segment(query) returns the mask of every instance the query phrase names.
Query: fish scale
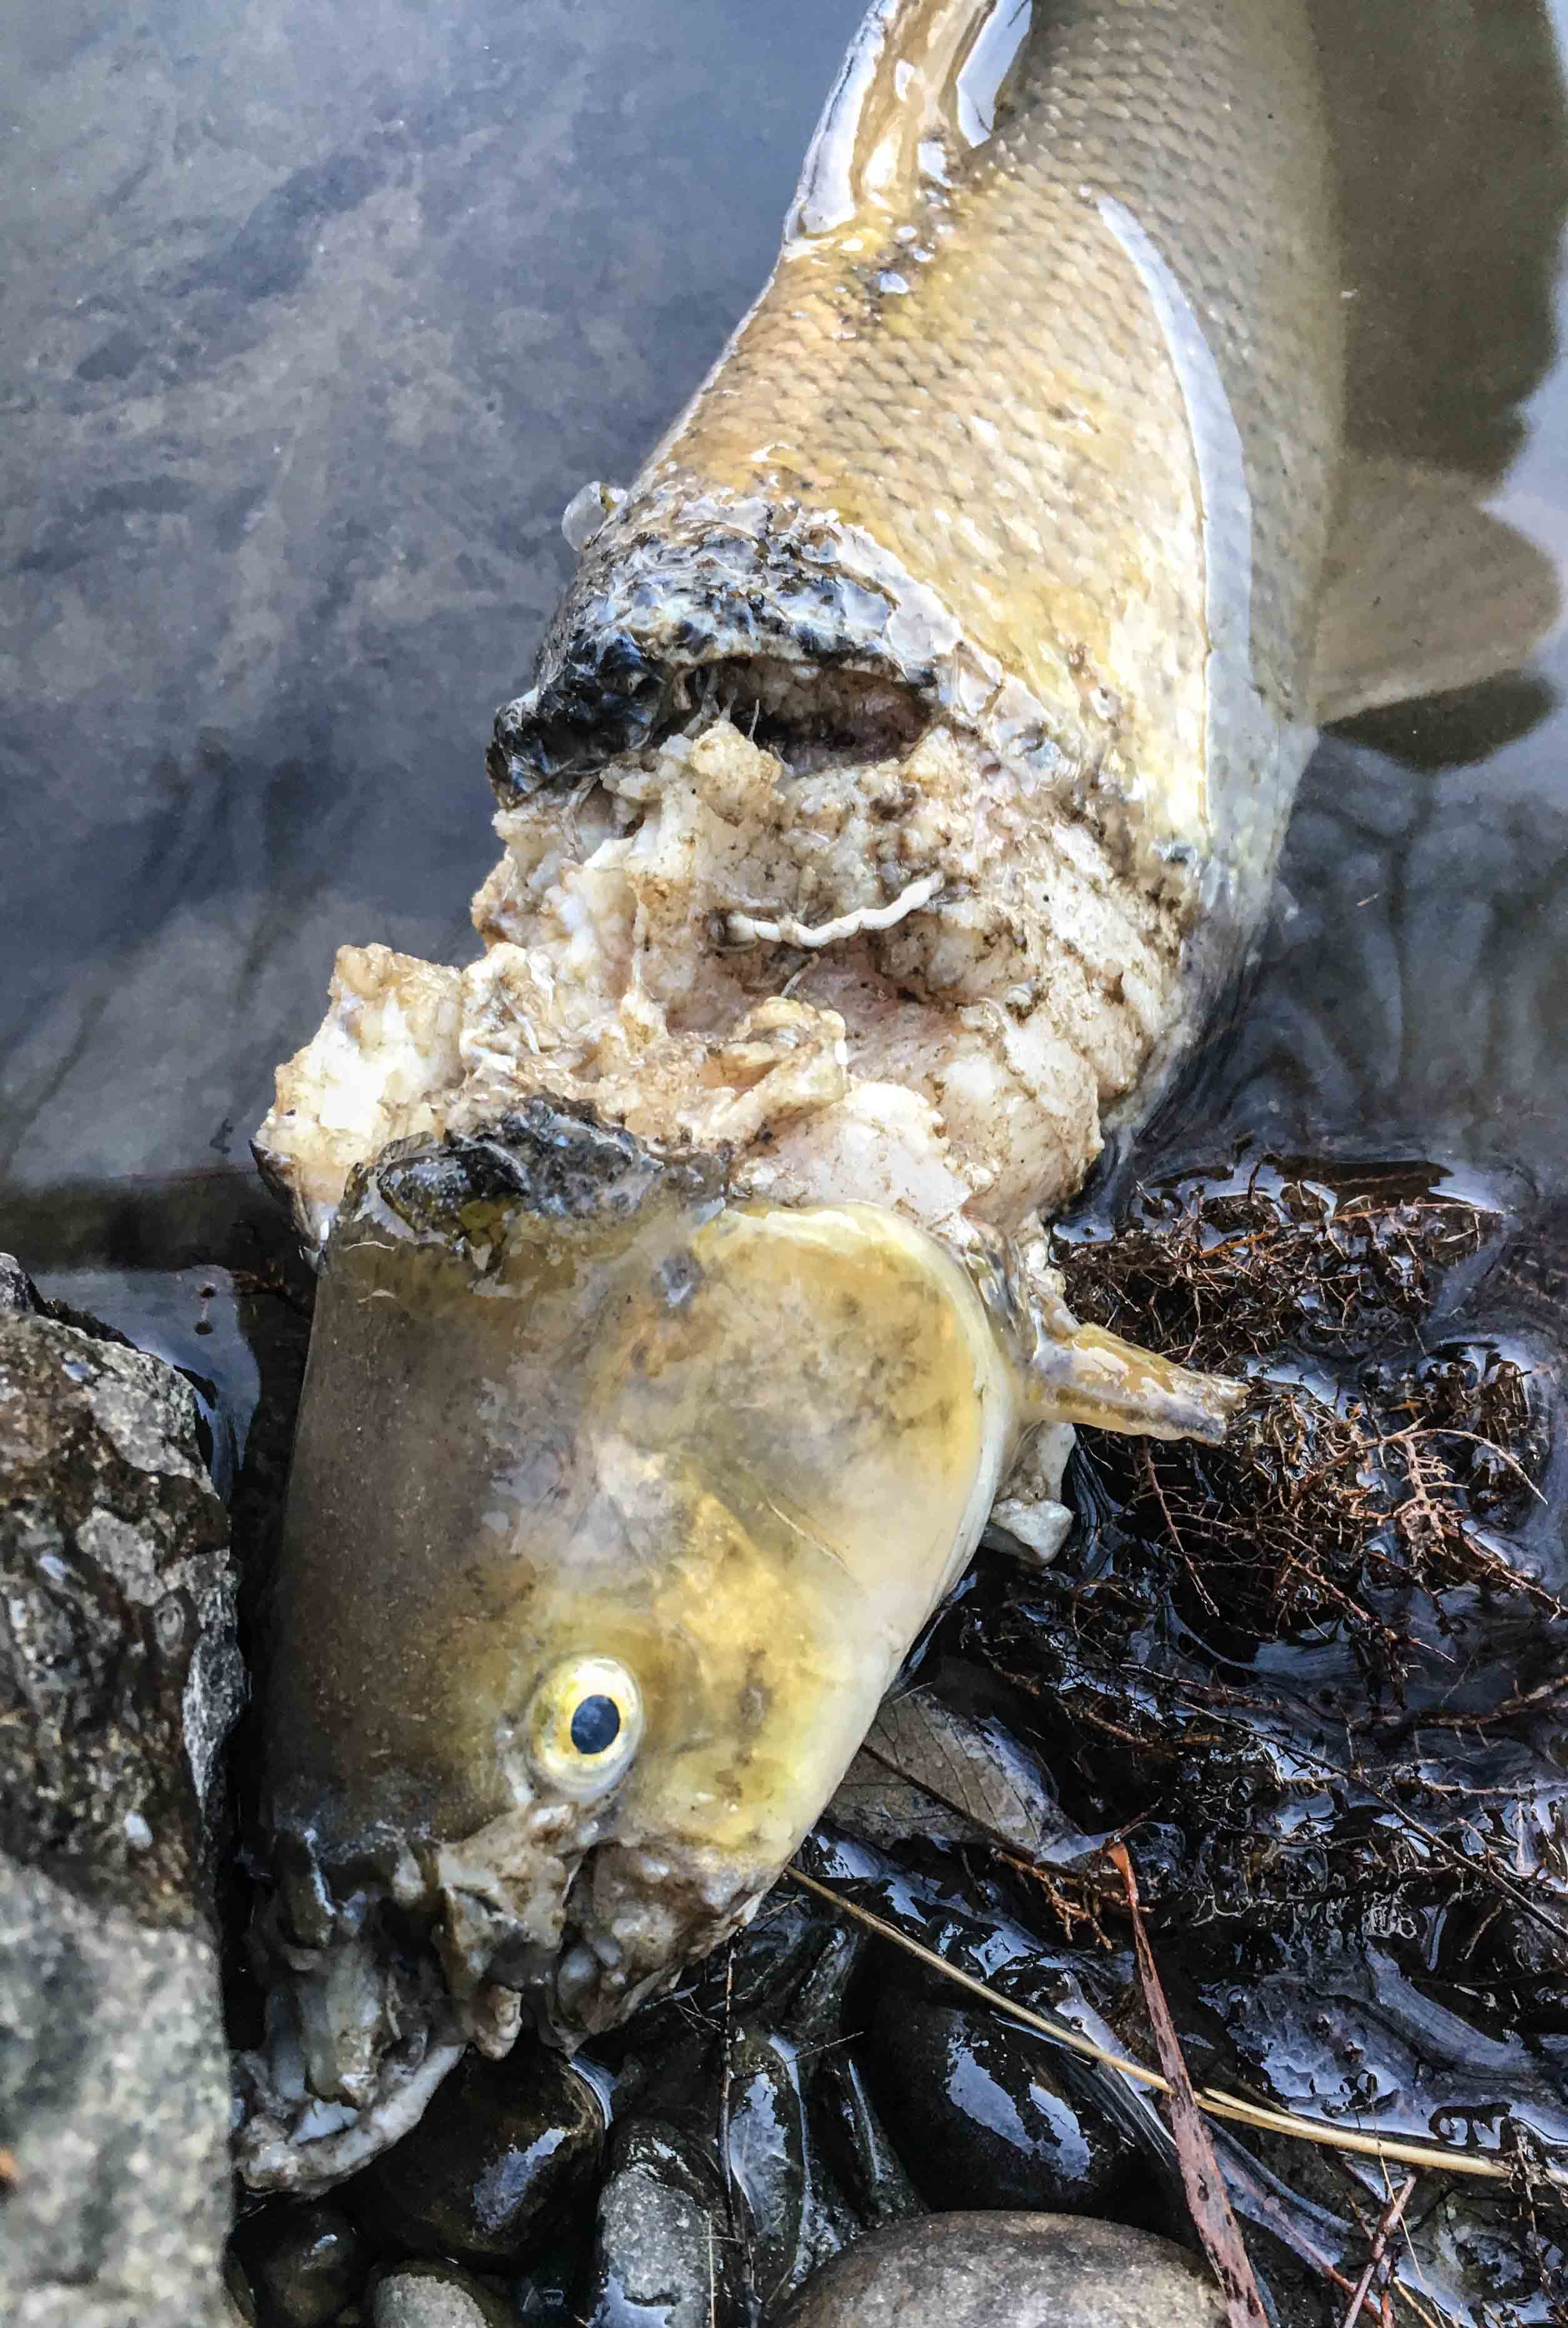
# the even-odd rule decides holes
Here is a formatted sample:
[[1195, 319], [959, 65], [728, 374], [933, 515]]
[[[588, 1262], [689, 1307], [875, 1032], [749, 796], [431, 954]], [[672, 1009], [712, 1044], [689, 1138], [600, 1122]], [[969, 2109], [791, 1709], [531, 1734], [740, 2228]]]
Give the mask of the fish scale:
[[[967, 149], [955, 125], [962, 60], [993, 11], [922, 3], [879, 12], [861, 39], [881, 46], [868, 86], [829, 108], [779, 265], [760, 300], [593, 553], [555, 628], [567, 635], [636, 533], [703, 528], [705, 497], [715, 490], [863, 529], [952, 611], [963, 633], [1035, 697], [1069, 779], [1134, 793], [1151, 831], [1238, 876], [1255, 911], [1301, 755], [1232, 770], [1233, 738], [1206, 736], [1205, 483], [1190, 397], [1156, 302], [1104, 209], [1119, 203], [1147, 236], [1200, 329], [1245, 450], [1248, 674], [1275, 723], [1299, 721], [1334, 478], [1342, 361], [1330, 202], [1312, 55], [1297, 10], [1270, 5], [1051, 5], [1035, 9], [1006, 85], [994, 137]], [[950, 69], [926, 105], [942, 127], [941, 179], [907, 153], [892, 174], [878, 172], [875, 131], [891, 110], [891, 76], [935, 47]], [[846, 217], [814, 222], [811, 189], [828, 167], [845, 180]], [[906, 293], [874, 290], [888, 268], [899, 268]], [[912, 260], [899, 235], [913, 233], [934, 255]]]

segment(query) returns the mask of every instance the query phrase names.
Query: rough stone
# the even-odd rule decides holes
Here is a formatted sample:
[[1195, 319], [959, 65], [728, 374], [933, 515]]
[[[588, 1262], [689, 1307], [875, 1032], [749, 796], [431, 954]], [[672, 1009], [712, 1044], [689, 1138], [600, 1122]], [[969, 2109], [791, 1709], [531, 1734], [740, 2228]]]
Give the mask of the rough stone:
[[9, 1272], [0, 1310], [0, 2140], [16, 2163], [0, 2245], [0, 2318], [23, 2328], [191, 2328], [232, 2318], [219, 2275], [229, 2211], [229, 2086], [213, 1941], [203, 1904], [219, 1792], [219, 1751], [242, 1689], [221, 1508], [205, 1478], [189, 1388], [161, 1362], [45, 1315], [24, 1281]]
[[373, 2328], [514, 2328], [519, 2315], [516, 2307], [459, 2267], [445, 2262], [427, 2261], [397, 2266], [378, 2276], [374, 2286], [369, 2315]]
[[587, 2297], [580, 2309], [588, 2328], [706, 2328], [729, 2315], [729, 2237], [715, 2172], [677, 2128], [665, 2122], [646, 2119], [618, 2129], [611, 2151], [611, 2170], [601, 2190]]
[[517, 2265], [552, 2242], [586, 2198], [603, 2146], [603, 2113], [593, 2088], [558, 2055], [526, 2042], [500, 2062], [471, 2053], [439, 2089], [418, 2125], [369, 2168], [341, 2187], [340, 2200], [381, 2252], [416, 2256], [445, 2255], [482, 2268]]
[[199, 1450], [195, 1403], [186, 1384], [159, 1360], [17, 1307], [0, 1310], [0, 1477], [6, 1491], [0, 1518], [0, 1715], [6, 1750], [0, 1764], [0, 1848], [23, 1863], [41, 1863], [131, 1908], [141, 1921], [190, 1922], [209, 1869], [221, 1776], [220, 1747], [243, 1697], [224, 1516]]
[[930, 2204], [983, 2208], [1041, 2208], [1067, 2212], [1098, 2212], [1124, 2185], [1136, 2153], [1122, 2128], [1070, 2091], [1046, 2060], [1039, 2042], [985, 2010], [928, 1997], [899, 1983], [884, 1988], [876, 2000], [866, 2060], [869, 2084], [885, 2125], [916, 2186]]
[[117, 1901], [86, 1901], [43, 1872], [0, 1859], [0, 2141], [14, 2156], [18, 2180], [5, 2201], [0, 2248], [0, 2315], [10, 2328], [197, 2328], [225, 2320], [219, 2274], [229, 2211], [227, 2140], [229, 2093], [213, 1949], [204, 1932], [143, 1924]]
[[1170, 2241], [1117, 2224], [1076, 2217], [1000, 2211], [934, 2214], [882, 2228], [815, 2273], [780, 2318], [777, 2328], [1225, 2328], [1225, 2304], [1202, 2266]]

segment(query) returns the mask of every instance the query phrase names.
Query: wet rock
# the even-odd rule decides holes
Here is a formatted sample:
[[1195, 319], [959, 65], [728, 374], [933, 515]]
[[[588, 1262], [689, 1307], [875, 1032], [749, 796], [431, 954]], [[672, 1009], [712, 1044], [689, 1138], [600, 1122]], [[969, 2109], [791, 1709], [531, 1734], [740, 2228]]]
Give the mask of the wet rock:
[[397, 2266], [377, 2276], [371, 2292], [369, 2316], [373, 2328], [515, 2328], [520, 2315], [518, 2307], [497, 2291], [447, 2261], [425, 2261]]
[[612, 2145], [610, 2173], [601, 2191], [586, 2299], [580, 2310], [588, 2328], [706, 2328], [729, 2317], [732, 2310], [733, 2243], [723, 2201], [713, 2164], [686, 2136], [665, 2121], [644, 2120], [619, 2128]]
[[513, 2319], [528, 2324], [528, 2328], [582, 2328], [583, 2310], [575, 2296], [589, 2265], [581, 2243], [559, 2245], [531, 2263], [525, 2276], [512, 2283]]
[[871, 2092], [915, 2185], [930, 2203], [999, 2209], [1028, 2207], [1087, 2213], [1103, 2209], [1124, 2184], [1136, 2153], [1123, 2130], [1062, 2084], [1040, 2042], [981, 2008], [948, 2003], [899, 1985], [882, 1987], [873, 2008], [866, 2060]]
[[354, 2226], [339, 2208], [326, 2204], [296, 2204], [285, 2201], [264, 2207], [238, 2226], [231, 2250], [243, 2266], [265, 2328], [323, 2328], [356, 2294], [364, 2277], [363, 2244]]
[[817, 2271], [781, 2317], [778, 2328], [1224, 2328], [1226, 2306], [1205, 2269], [1181, 2248], [1162, 2239], [1114, 2223], [1047, 2214], [991, 2211], [937, 2214], [882, 2229]]
[[0, 1530], [0, 1717], [6, 1721], [6, 1755], [0, 1779], [0, 1847], [16, 1861], [83, 1872], [98, 1897], [112, 1893], [145, 1919], [187, 1918], [209, 1870], [221, 1771], [220, 1748], [243, 1697], [224, 1516], [199, 1451], [194, 1401], [186, 1385], [162, 1362], [46, 1317], [0, 1310], [0, 1470], [6, 1494]]
[[0, 1313], [39, 1314], [41, 1308], [39, 1298], [29, 1278], [15, 1257], [0, 1252]]
[[878, 2223], [924, 2211], [923, 2205], [873, 2103], [862, 2067], [847, 2051], [835, 2051], [818, 2060], [811, 2089], [812, 2119], [822, 2136], [825, 2152], [849, 2200], [865, 2223]]
[[470, 2054], [439, 2089], [416, 2127], [342, 2189], [339, 2197], [366, 2234], [383, 2253], [420, 2256], [447, 2255], [486, 2269], [520, 2263], [555, 2240], [586, 2201], [603, 2145], [604, 2114], [592, 2086], [558, 2055], [525, 2041], [501, 2062]]
[[17, 2165], [0, 2247], [0, 2316], [37, 2328], [183, 2327], [226, 2317], [219, 2272], [228, 2215], [228, 2076], [205, 1897], [224, 1740], [241, 1687], [221, 1509], [205, 1478], [189, 1389], [161, 1362], [45, 1316], [20, 1297], [0, 1307], [0, 1718], [6, 1749], [0, 1776], [0, 2138]]
[[765, 2311], [792, 2292], [817, 2265], [858, 2235], [861, 2227], [839, 2189], [807, 2123], [803, 2087], [803, 2050], [794, 2037], [772, 2029], [743, 2023], [733, 2032], [729, 2049], [728, 2164], [730, 2179], [745, 2209], [748, 2276]]
[[246, 2273], [233, 2253], [231, 2247], [224, 2264], [223, 2287], [226, 2307], [223, 2316], [229, 2328], [239, 2323], [242, 2328], [257, 2328], [258, 2317], [254, 2294]]

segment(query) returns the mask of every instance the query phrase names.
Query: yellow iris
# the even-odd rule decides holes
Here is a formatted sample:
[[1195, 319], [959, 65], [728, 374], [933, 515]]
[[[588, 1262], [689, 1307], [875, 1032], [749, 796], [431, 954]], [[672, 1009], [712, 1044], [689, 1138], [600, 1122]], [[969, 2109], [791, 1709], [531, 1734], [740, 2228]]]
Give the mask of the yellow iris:
[[529, 1714], [529, 1754], [539, 1775], [562, 1792], [591, 1797], [607, 1789], [622, 1775], [632, 1760], [642, 1732], [643, 1712], [640, 1692], [631, 1674], [614, 1658], [581, 1656], [565, 1661], [547, 1674], [536, 1691]]

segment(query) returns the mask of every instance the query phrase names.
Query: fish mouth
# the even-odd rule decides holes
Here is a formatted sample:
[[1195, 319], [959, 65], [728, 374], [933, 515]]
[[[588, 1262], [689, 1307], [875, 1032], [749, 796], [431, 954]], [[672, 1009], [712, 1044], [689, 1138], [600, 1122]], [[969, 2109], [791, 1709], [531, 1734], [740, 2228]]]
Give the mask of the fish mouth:
[[541, 1995], [542, 2015], [553, 2040], [568, 2049], [623, 2022], [642, 2004], [671, 1987], [687, 1965], [701, 1961], [750, 1920], [779, 1871], [748, 1866], [698, 1846], [611, 1842], [601, 1845], [585, 1860], [571, 1890], [564, 1941]]
[[[311, 2195], [327, 2190], [364, 2166], [416, 2124], [435, 2089], [474, 2040], [488, 2051], [509, 2050], [517, 2032], [486, 1998], [489, 2014], [462, 2007], [446, 1990], [434, 1951], [394, 1941], [383, 1916], [373, 1912], [356, 1933], [336, 1935], [319, 1948], [299, 1948], [274, 1935], [258, 1945], [271, 1954], [262, 2045], [234, 2056], [234, 2164], [251, 2190]], [[492, 2028], [504, 2042], [486, 2042]]]
[[251, 1949], [267, 1992], [262, 2044], [234, 2056], [234, 2164], [251, 2191], [315, 2196], [359, 2171], [415, 2126], [436, 2089], [471, 2044], [491, 2060], [504, 2057], [526, 2029], [567, 2054], [625, 2020], [750, 1920], [777, 1871], [740, 1866], [696, 1845], [591, 1842], [573, 1863], [559, 1859], [524, 1869], [508, 1852], [504, 1819], [459, 1844], [439, 1845], [424, 1854], [431, 1880], [420, 1903], [359, 1884], [317, 1945], [302, 1945], [288, 1927], [285, 1890], [271, 1895], [252, 1924]]

